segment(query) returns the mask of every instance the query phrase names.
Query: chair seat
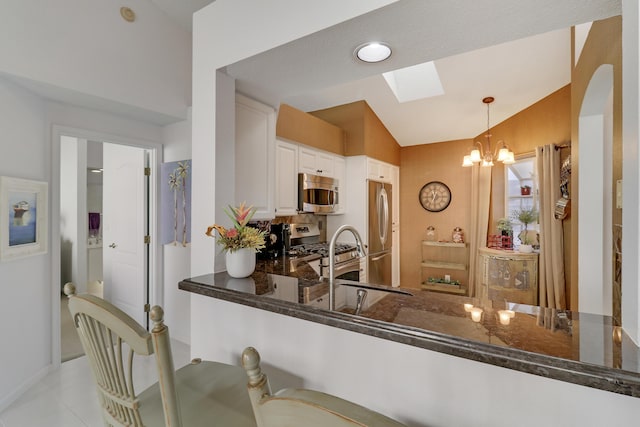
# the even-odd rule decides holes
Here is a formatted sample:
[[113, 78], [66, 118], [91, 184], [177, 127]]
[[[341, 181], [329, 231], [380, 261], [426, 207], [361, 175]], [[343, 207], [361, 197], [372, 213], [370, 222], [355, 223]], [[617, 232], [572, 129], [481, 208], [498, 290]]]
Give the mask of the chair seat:
[[[203, 361], [197, 364], [189, 364], [176, 371], [176, 385], [183, 425], [193, 427], [205, 425], [210, 426], [226, 426], [230, 427], [241, 426], [256, 426], [252, 408], [246, 387], [246, 374], [242, 367], [207, 361]], [[146, 426], [165, 426], [161, 397], [158, 382], [144, 391], [139, 396], [141, 417]]]
[[317, 391], [304, 389], [283, 389], [268, 398], [268, 406], [264, 408], [266, 416], [270, 418], [269, 425], [288, 426], [297, 426], [301, 420], [305, 420], [305, 425], [310, 426], [367, 426], [406, 427], [405, 425], [365, 407], [329, 394]]

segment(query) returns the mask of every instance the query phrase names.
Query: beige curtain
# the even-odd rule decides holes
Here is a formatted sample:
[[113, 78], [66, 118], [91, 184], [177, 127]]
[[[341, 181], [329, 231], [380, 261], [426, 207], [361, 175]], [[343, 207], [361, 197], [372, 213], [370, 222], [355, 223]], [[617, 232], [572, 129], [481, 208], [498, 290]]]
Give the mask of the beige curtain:
[[470, 249], [469, 262], [469, 296], [474, 297], [480, 297], [484, 296], [479, 288], [482, 282], [476, 280], [479, 269], [478, 262], [478, 249], [486, 246], [487, 238], [490, 206], [491, 184], [491, 167], [483, 167], [477, 164], [472, 165], [471, 192], [471, 221], [469, 235], [469, 245]]
[[539, 184], [540, 210], [539, 218], [540, 228], [539, 288], [539, 306], [560, 309], [566, 309], [565, 289], [563, 236], [562, 221], [555, 218], [554, 214], [556, 201], [560, 199], [560, 154], [555, 145], [551, 144], [536, 148], [537, 171]]

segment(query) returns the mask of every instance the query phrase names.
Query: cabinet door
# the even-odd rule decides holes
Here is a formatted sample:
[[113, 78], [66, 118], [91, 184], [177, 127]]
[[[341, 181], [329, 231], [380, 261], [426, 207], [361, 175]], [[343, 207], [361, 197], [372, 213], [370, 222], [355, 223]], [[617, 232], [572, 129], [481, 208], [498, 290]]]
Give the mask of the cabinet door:
[[299, 171], [302, 173], [307, 173], [315, 175], [329, 176], [333, 176], [334, 170], [334, 157], [332, 154], [306, 147], [299, 147]]
[[275, 212], [276, 216], [288, 216], [297, 214], [298, 182], [297, 176], [298, 164], [298, 146], [280, 140], [276, 140], [275, 171]]
[[345, 213], [346, 209], [347, 200], [346, 193], [346, 169], [345, 165], [346, 163], [344, 158], [339, 156], [333, 157], [334, 165], [333, 177], [338, 179], [338, 184], [339, 192], [337, 208], [336, 213], [341, 214]]
[[298, 153], [298, 165], [300, 173], [305, 173], [317, 175], [318, 174], [316, 164], [317, 156], [316, 151], [305, 147], [300, 146]]
[[316, 159], [317, 174], [321, 175], [326, 176], [334, 177], [334, 156], [328, 153], [321, 152], [317, 152]]
[[392, 230], [392, 286], [396, 287], [400, 286], [400, 231], [399, 227], [393, 227]]
[[275, 217], [274, 206], [274, 167], [275, 119], [275, 109], [243, 96], [236, 95], [236, 123], [235, 130], [236, 134], [235, 147], [235, 202], [240, 203], [244, 201], [257, 209], [253, 219], [271, 219]]
[[400, 188], [399, 167], [395, 166], [390, 167], [391, 172], [392, 196], [392, 227], [399, 227], [400, 223]]
[[367, 175], [368, 179], [370, 179], [382, 182], [391, 183], [392, 181], [392, 176], [391, 171], [392, 165], [374, 159], [368, 158], [367, 161]]

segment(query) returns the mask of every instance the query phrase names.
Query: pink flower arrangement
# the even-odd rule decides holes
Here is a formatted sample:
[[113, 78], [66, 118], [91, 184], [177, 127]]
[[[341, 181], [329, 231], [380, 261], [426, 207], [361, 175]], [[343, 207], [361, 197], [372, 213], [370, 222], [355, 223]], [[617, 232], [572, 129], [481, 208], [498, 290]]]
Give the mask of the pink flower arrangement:
[[225, 212], [233, 222], [233, 228], [228, 229], [218, 224], [213, 224], [207, 228], [206, 235], [211, 237], [215, 237], [214, 230], [218, 232], [218, 236], [216, 242], [222, 246], [224, 251], [234, 252], [245, 247], [251, 249], [255, 252], [265, 247], [264, 231], [261, 231], [256, 228], [247, 226], [248, 223], [253, 216], [256, 209], [250, 206], [246, 207], [244, 202], [238, 207], [234, 207], [229, 205]]

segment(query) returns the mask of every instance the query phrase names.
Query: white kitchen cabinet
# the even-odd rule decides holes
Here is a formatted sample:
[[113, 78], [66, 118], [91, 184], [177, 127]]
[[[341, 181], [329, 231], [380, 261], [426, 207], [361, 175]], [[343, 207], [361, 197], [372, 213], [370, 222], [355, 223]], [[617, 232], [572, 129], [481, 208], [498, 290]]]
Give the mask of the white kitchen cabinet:
[[[347, 291], [344, 286], [336, 286], [335, 291], [335, 309], [338, 310], [342, 309], [347, 303]], [[308, 303], [309, 306], [326, 310], [330, 309], [329, 308], [329, 295], [328, 293], [324, 295], [313, 300]]]
[[267, 277], [270, 287], [274, 291], [270, 294], [265, 295], [267, 296], [271, 296], [277, 299], [286, 301], [295, 302], [297, 303], [299, 299], [298, 283], [298, 279], [294, 277], [284, 276], [283, 275], [267, 274]]
[[367, 158], [367, 178], [369, 179], [387, 183], [392, 183], [392, 171], [393, 165], [371, 158]]
[[335, 156], [329, 153], [307, 147], [300, 146], [298, 154], [299, 170], [300, 173], [306, 173], [316, 175], [327, 176], [334, 177], [334, 160]]
[[346, 211], [347, 207], [347, 202], [346, 191], [342, 190], [346, 188], [346, 162], [343, 156], [334, 156], [334, 173], [333, 177], [338, 179], [338, 187], [339, 191], [338, 202], [335, 213], [338, 214], [342, 214]]
[[297, 214], [298, 190], [298, 180], [297, 176], [298, 164], [298, 146], [279, 139], [277, 139], [275, 146], [275, 216], [289, 216]]
[[253, 219], [271, 219], [275, 217], [274, 198], [274, 165], [275, 121], [276, 114], [273, 108], [241, 95], [237, 94], [235, 113], [235, 202], [240, 203], [244, 201], [256, 208]]
[[399, 204], [400, 193], [399, 167], [391, 166], [392, 188], [392, 268], [392, 286], [396, 287], [400, 286], [400, 202]]

